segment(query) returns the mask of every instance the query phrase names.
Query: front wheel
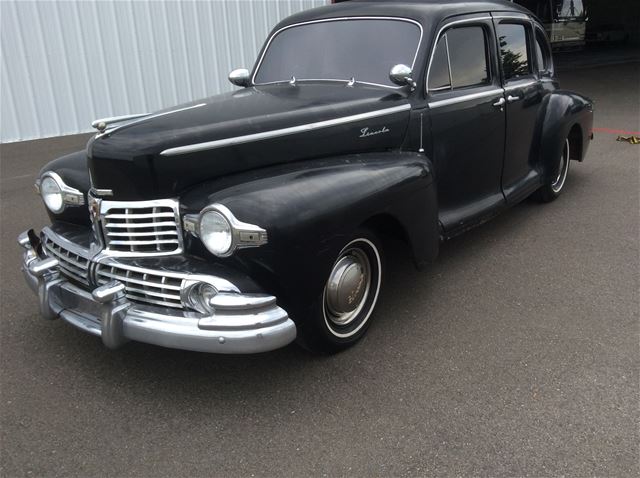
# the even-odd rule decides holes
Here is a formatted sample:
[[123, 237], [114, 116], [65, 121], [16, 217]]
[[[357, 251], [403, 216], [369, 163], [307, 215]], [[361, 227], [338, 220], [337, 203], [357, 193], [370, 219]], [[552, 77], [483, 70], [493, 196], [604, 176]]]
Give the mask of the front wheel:
[[534, 193], [536, 199], [542, 202], [550, 202], [557, 198], [561, 193], [564, 187], [568, 175], [570, 160], [570, 143], [568, 137], [565, 141], [562, 152], [559, 159], [557, 169], [551, 180]]
[[334, 353], [352, 346], [364, 335], [370, 323], [372, 314], [377, 302], [382, 283], [383, 263], [382, 250], [378, 238], [369, 230], [363, 230], [355, 234], [352, 240], [348, 241], [338, 255], [328, 276], [323, 290], [313, 305], [308, 319], [301, 329], [299, 340], [304, 347], [314, 352], [327, 353]]

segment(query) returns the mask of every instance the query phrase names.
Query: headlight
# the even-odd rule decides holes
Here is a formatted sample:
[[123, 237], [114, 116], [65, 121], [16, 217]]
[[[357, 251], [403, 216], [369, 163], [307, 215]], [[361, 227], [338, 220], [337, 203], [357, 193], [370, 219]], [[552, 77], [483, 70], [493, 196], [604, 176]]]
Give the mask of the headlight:
[[47, 171], [42, 176], [35, 184], [36, 189], [40, 194], [45, 204], [50, 211], [56, 214], [62, 213], [66, 205], [77, 206], [85, 204], [84, 194], [80, 191], [72, 187], [68, 186], [58, 174], [52, 171]]
[[232, 255], [236, 249], [255, 247], [267, 244], [268, 240], [267, 231], [259, 226], [239, 221], [226, 206], [217, 203], [208, 206], [201, 211], [199, 215], [193, 214], [188, 214], [183, 217], [183, 226], [185, 231], [199, 238], [210, 252], [219, 257], [227, 257]]
[[47, 176], [42, 179], [40, 186], [41, 196], [46, 206], [54, 213], [60, 213], [64, 208], [63, 196], [61, 187], [51, 176]]
[[229, 255], [231, 251], [233, 243], [233, 236], [232, 227], [228, 220], [219, 212], [214, 210], [204, 211], [200, 218], [199, 225], [199, 234], [203, 243], [209, 251], [215, 255], [223, 257]]

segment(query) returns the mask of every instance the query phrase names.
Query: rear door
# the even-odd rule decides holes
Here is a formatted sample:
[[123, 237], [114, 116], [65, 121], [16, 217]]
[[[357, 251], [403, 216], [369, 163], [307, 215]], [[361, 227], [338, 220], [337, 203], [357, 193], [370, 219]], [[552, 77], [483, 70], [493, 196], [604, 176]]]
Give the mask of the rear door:
[[534, 69], [534, 40], [531, 20], [524, 15], [514, 14], [508, 16], [494, 15], [495, 28], [502, 79], [506, 100], [506, 133], [504, 165], [502, 176], [502, 187], [508, 202], [515, 203], [532, 192], [539, 186], [540, 174], [536, 168], [538, 161], [538, 147], [536, 141], [540, 133], [535, 129], [543, 124], [538, 118], [540, 113], [543, 96], [543, 88]]

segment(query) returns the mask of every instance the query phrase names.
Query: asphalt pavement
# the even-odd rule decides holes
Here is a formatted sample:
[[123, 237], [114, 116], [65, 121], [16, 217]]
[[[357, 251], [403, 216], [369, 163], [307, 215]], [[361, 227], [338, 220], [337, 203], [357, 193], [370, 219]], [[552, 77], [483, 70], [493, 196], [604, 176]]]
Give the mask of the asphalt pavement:
[[[436, 264], [417, 272], [398, 245], [390, 250], [389, 272], [371, 330], [359, 345], [339, 355], [318, 358], [295, 346], [256, 356], [220, 356], [171, 350], [131, 342], [117, 351], [106, 350], [97, 338], [83, 334], [61, 321], [46, 322], [39, 317], [36, 299], [22, 280], [16, 237], [22, 230], [47, 224], [44, 207], [32, 188], [39, 167], [59, 155], [83, 148], [86, 135], [2, 145], [0, 152], [1, 177], [0, 266], [1, 307], [0, 334], [1, 476], [28, 476], [472, 476], [639, 476], [639, 254], [639, 174], [640, 146], [616, 141], [616, 134], [597, 132], [584, 164], [572, 163], [565, 191], [559, 200], [544, 206], [527, 200], [489, 223], [444, 245]], [[561, 72], [562, 86], [592, 96], [596, 105], [595, 127], [640, 132], [640, 63]]]

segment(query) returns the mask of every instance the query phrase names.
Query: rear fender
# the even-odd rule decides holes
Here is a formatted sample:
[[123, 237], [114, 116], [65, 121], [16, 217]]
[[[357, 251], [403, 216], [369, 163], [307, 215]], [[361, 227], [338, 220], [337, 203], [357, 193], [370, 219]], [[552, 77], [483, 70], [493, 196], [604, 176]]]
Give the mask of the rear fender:
[[547, 181], [553, 173], [562, 150], [566, 138], [569, 137], [572, 144], [571, 159], [582, 161], [585, 156], [592, 133], [593, 119], [593, 104], [591, 100], [579, 94], [561, 90], [550, 94], [544, 112], [544, 118], [542, 122], [540, 157], [544, 177]]

